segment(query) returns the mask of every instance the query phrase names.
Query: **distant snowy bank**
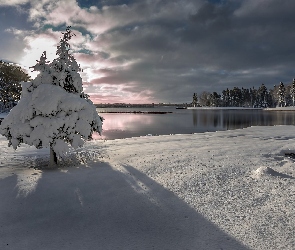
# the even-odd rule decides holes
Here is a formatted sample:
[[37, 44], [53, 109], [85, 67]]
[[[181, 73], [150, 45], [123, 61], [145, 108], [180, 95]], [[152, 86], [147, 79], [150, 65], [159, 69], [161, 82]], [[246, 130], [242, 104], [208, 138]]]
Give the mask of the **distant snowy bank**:
[[187, 109], [195, 109], [197, 110], [202, 109], [200, 110], [205, 109], [209, 109], [224, 110], [248, 110], [250, 109], [253, 110], [251, 109], [256, 110], [261, 110], [264, 108], [259, 108], [243, 107], [187, 107]]
[[187, 109], [197, 109], [195, 110], [202, 109], [209, 109], [226, 110], [264, 110], [281, 111], [295, 111], [295, 107], [284, 107], [266, 108], [260, 108], [242, 107], [187, 107]]
[[295, 107], [277, 107], [275, 108], [267, 108], [263, 110], [281, 111], [295, 111]]

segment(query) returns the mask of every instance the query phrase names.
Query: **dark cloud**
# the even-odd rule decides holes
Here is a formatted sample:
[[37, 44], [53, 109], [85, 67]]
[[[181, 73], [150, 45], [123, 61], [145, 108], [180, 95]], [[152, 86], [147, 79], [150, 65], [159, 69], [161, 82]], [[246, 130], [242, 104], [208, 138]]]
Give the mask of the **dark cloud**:
[[[295, 2], [291, 0], [246, 0], [177, 0], [173, 1], [161, 0], [126, 1], [120, 0], [96, 1], [88, 0], [79, 0], [78, 4], [73, 0], [62, 2], [51, 0], [46, 8], [40, 8], [45, 14], [35, 14], [33, 20], [39, 21], [35, 34], [48, 30], [54, 33], [66, 25], [71, 25], [79, 34], [80, 38], [74, 41], [75, 56], [84, 68], [83, 76], [86, 80], [85, 88], [95, 99], [101, 97], [105, 101], [107, 97], [116, 102], [129, 100], [148, 100], [152, 102], [190, 102], [194, 92], [211, 91], [219, 91], [236, 86], [251, 87], [265, 83], [268, 88], [281, 81], [290, 82], [295, 75], [294, 63], [295, 53], [294, 49], [295, 33], [293, 26], [295, 22], [295, 16], [292, 12], [295, 8]], [[0, 45], [1, 54], [5, 53], [6, 48], [12, 55], [13, 48], [7, 45], [11, 38], [7, 36], [7, 42]], [[13, 40], [17, 48], [15, 53], [23, 53], [15, 35]], [[27, 29], [13, 22], [12, 27], [24, 30]], [[29, 14], [22, 14], [19, 20], [27, 19]], [[1, 29], [9, 28], [7, 24], [2, 24]], [[17, 13], [13, 13], [10, 18], [15, 17]], [[34, 13], [28, 9], [27, 13]]]
[[207, 2], [206, 1], [199, 9], [196, 14], [191, 15], [190, 20], [196, 23], [197, 25], [209, 30], [219, 32], [225, 29], [230, 28], [230, 24], [231, 24], [230, 18], [232, 14], [232, 9], [230, 5], [218, 5]]
[[12, 29], [26, 29], [32, 26], [27, 22], [28, 14], [20, 7], [16, 8], [12, 6], [0, 6], [0, 32], [1, 37], [0, 48], [0, 55], [1, 59], [6, 59], [12, 61], [16, 61], [20, 59], [22, 55], [22, 50], [24, 47], [23, 41], [17, 37], [13, 34]]

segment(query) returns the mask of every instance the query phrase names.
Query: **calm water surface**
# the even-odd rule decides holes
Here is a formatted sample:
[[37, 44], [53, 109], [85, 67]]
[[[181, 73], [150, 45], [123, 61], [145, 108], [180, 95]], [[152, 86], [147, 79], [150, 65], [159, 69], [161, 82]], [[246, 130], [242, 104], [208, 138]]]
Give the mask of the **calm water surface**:
[[[295, 125], [295, 111], [275, 111], [253, 110], [220, 110], [204, 109], [192, 110], [188, 109], [180, 110], [171, 107], [163, 108], [117, 108], [97, 109], [98, 113], [105, 118], [103, 126], [103, 131], [102, 136], [95, 136], [96, 139], [116, 139], [150, 135], [184, 134], [199, 133], [210, 131], [215, 131], [230, 130], [254, 126], [292, 125]], [[174, 113], [160, 114], [143, 114], [121, 113], [102, 113], [100, 112], [115, 111], [121, 112], [124, 111], [163, 111], [172, 112]]]

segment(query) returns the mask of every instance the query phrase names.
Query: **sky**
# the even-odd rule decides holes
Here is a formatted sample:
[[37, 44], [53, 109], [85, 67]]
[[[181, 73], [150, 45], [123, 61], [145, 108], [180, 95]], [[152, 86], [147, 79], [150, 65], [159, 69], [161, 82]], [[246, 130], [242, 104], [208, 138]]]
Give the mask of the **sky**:
[[34, 65], [44, 50], [51, 62], [55, 57], [56, 47], [67, 26], [71, 26], [76, 35], [71, 41], [71, 52], [84, 70], [81, 74], [84, 89], [95, 103], [187, 103], [192, 101], [193, 93], [211, 92], [215, 91], [219, 93], [226, 88], [240, 87], [249, 88], [253, 86], [257, 88], [263, 83], [269, 88], [282, 82], [289, 85], [295, 76], [295, 14], [295, 1], [289, 0], [136, 0], [0, 0], [0, 59], [19, 64], [26, 69]]

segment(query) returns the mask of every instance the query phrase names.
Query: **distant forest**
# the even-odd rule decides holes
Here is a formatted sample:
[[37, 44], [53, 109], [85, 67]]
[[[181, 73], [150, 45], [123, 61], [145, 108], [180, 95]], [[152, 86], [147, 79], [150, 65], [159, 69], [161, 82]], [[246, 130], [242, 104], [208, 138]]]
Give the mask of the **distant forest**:
[[194, 93], [192, 105], [196, 107], [197, 106], [222, 107], [249, 107], [258, 108], [277, 107], [294, 106], [295, 96], [295, 80], [294, 78], [292, 84], [284, 85], [281, 81], [279, 85], [275, 85], [273, 89], [269, 89], [263, 84], [257, 89], [254, 87], [249, 89], [245, 88], [234, 87], [233, 89], [229, 89], [223, 90], [221, 94], [219, 94], [216, 92], [210, 93], [205, 91], [200, 94]]

